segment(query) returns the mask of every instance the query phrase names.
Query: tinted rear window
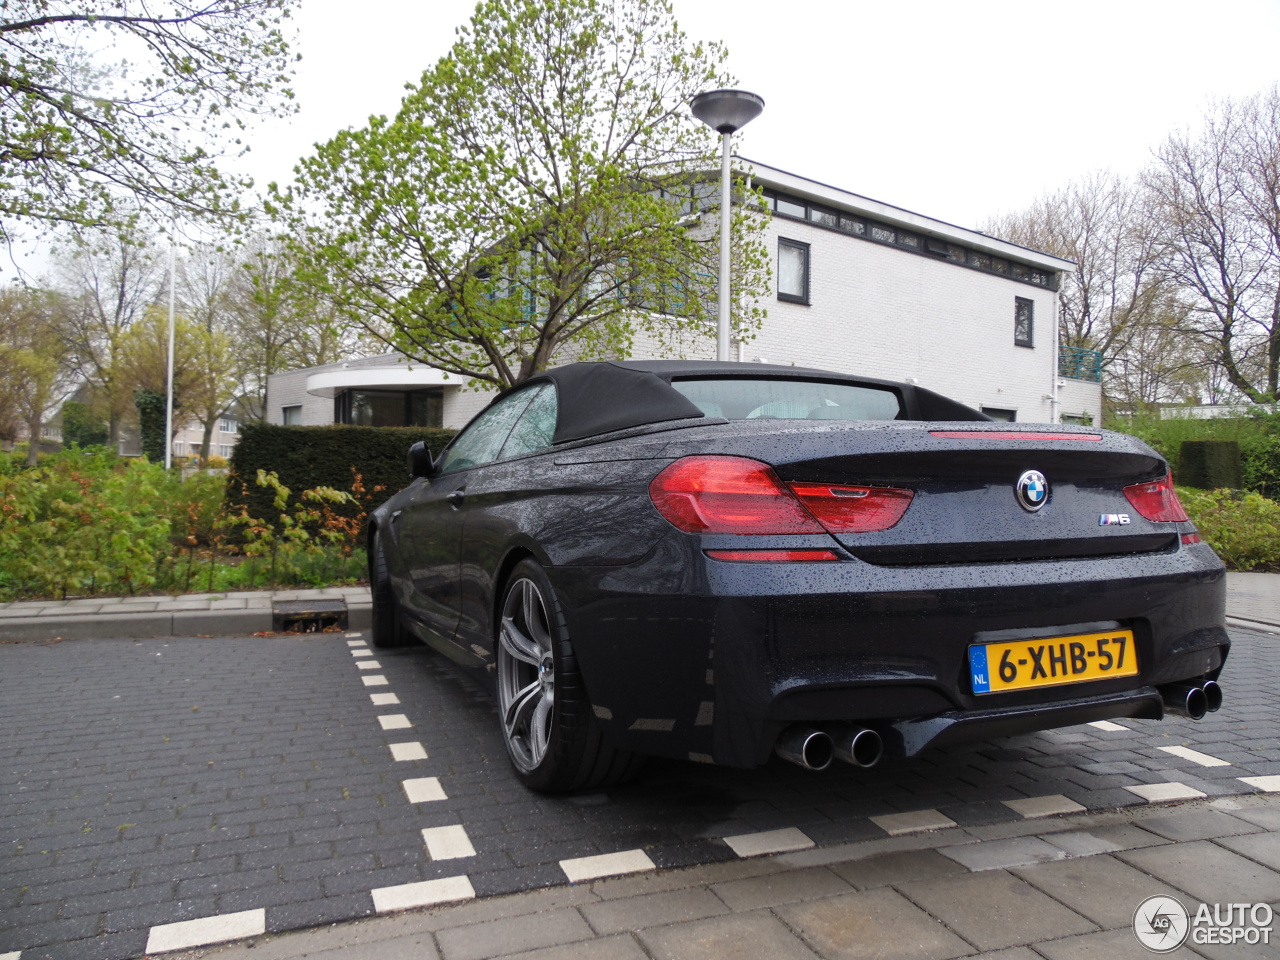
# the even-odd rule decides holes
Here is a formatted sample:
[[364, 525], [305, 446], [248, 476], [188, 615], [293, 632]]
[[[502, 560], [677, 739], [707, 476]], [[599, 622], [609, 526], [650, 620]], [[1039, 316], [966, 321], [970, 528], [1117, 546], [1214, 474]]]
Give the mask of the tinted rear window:
[[771, 378], [720, 378], [673, 380], [672, 387], [701, 409], [704, 415], [732, 420], [762, 419], [863, 420], [894, 420], [902, 417], [902, 401], [893, 389], [853, 384]]

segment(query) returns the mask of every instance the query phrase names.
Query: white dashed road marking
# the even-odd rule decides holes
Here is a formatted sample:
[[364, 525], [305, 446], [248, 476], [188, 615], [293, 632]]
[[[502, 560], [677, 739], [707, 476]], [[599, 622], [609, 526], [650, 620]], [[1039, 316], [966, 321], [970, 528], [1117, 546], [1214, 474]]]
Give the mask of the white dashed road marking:
[[370, 686], [388, 685], [388, 681], [384, 675], [362, 676], [363, 685]]
[[579, 882], [609, 876], [655, 870], [656, 866], [643, 850], [635, 849], [617, 853], [570, 859], [560, 861], [560, 866], [570, 882]]
[[379, 914], [450, 902], [474, 899], [476, 894], [467, 876], [458, 876], [376, 889], [371, 891], [375, 909]]
[[1150, 802], [1158, 802], [1205, 797], [1203, 792], [1179, 782], [1162, 783], [1127, 786], [1124, 788]]
[[403, 743], [388, 744], [394, 760], [401, 761], [422, 760], [427, 759], [426, 750], [420, 742], [407, 742]]
[[427, 777], [407, 780], [403, 781], [403, 787], [410, 803], [418, 803], [445, 800], [447, 797], [437, 777]]
[[463, 858], [475, 856], [476, 852], [463, 826], [458, 824], [440, 827], [423, 829], [421, 832], [428, 854], [433, 861], [439, 860]]
[[357, 638], [361, 637], [361, 633], [355, 632], [357, 633], [346, 633], [344, 636], [347, 638]]
[[873, 822], [891, 836], [953, 827], [957, 825], [955, 821], [933, 809], [870, 817]]
[[356, 664], [359, 670], [382, 669], [380, 663], [376, 660], [363, 660]]
[[1206, 767], [1231, 766], [1229, 762], [1183, 746], [1167, 746], [1158, 748], [1162, 751]]
[[150, 930], [145, 952], [149, 954], [174, 951], [240, 939], [265, 933], [265, 909], [260, 909], [154, 926]]
[[373, 705], [383, 706], [388, 705], [398, 705], [400, 702], [397, 695], [393, 693], [375, 693], [370, 695]]
[[1102, 731], [1115, 732], [1127, 731], [1132, 729], [1121, 724], [1105, 720], [1088, 723], [1088, 725]]
[[1243, 777], [1237, 779], [1264, 792], [1280, 792], [1280, 776], [1274, 775], [1267, 776]]
[[350, 651], [352, 656], [357, 658], [364, 657], [369, 657], [373, 656], [373, 652], [367, 648], [356, 647]]
[[1084, 806], [1062, 795], [1048, 795], [1044, 796], [1007, 801], [1001, 801], [1004, 805], [1025, 818], [1029, 819], [1085, 811]]
[[409, 720], [407, 716], [403, 714], [397, 714], [393, 715], [381, 715], [377, 718], [383, 731], [406, 729], [412, 728], [413, 724]]
[[364, 640], [348, 640], [348, 646], [354, 648], [368, 646]]
[[748, 857], [807, 849], [815, 846], [814, 842], [796, 827], [725, 837], [723, 841], [740, 857]]
[[0, 954], [0, 960], [19, 960], [21, 954], [21, 950], [16, 952], [12, 952]]

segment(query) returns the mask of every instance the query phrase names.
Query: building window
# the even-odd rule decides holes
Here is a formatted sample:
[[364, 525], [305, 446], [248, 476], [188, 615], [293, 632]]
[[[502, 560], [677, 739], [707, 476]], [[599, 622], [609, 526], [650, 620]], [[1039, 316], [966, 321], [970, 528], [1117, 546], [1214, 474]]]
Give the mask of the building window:
[[302, 421], [302, 405], [295, 405], [282, 407], [282, 423], [285, 425], [301, 425]]
[[180, 441], [174, 441], [173, 444], [172, 454], [175, 456], [181, 456], [183, 449], [183, 443]]
[[778, 299], [785, 301], [805, 304], [809, 304], [809, 244], [779, 238], [778, 261]]
[[219, 456], [224, 459], [229, 459], [232, 454], [232, 445], [226, 444], [220, 444], [218, 448], [219, 450]]
[[337, 394], [334, 403], [334, 422], [352, 425], [382, 427], [391, 426], [442, 427], [443, 390], [434, 389], [411, 391], [372, 390], [348, 390]]
[[981, 406], [981, 412], [995, 421], [1012, 422], [1016, 422], [1016, 410]]
[[220, 419], [220, 431], [224, 433], [229, 433], [233, 434], [238, 432], [238, 421], [231, 419]]
[[1026, 347], [1033, 347], [1033, 331], [1034, 305], [1032, 300], [1019, 297], [1015, 297], [1015, 334], [1014, 339], [1015, 345]]

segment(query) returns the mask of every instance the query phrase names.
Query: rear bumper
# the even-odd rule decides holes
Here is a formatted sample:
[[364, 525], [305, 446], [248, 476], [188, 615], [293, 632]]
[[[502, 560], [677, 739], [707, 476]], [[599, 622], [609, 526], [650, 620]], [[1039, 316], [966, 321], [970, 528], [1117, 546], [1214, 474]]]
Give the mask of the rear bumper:
[[[707, 560], [693, 538], [671, 537], [641, 561], [624, 567], [557, 568], [551, 574], [567, 605], [570, 632], [592, 702], [611, 739], [636, 751], [752, 768], [766, 761], [780, 732], [791, 723], [858, 722], [880, 729], [889, 751], [911, 756], [927, 747], [1116, 717], [1161, 717], [1157, 685], [1218, 675], [1230, 647], [1224, 626], [1226, 573], [1211, 549], [1197, 544], [1168, 554], [1028, 563], [887, 569], [856, 561], [802, 564], [740, 564]], [[1065, 635], [1104, 621], [1134, 630], [1138, 676], [1003, 694], [976, 696], [968, 687], [967, 651], [974, 638], [991, 631], [1026, 631], [1028, 635]]]

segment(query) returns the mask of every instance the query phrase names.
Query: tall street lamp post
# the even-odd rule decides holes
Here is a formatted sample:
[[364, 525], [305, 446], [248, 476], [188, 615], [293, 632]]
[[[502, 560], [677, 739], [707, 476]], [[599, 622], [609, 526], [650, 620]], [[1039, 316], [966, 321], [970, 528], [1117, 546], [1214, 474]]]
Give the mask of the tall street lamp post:
[[717, 360], [725, 361], [729, 360], [730, 316], [731, 172], [730, 165], [730, 146], [732, 134], [760, 115], [764, 107], [764, 100], [756, 94], [741, 90], [716, 90], [699, 94], [691, 100], [691, 110], [694, 116], [721, 134], [722, 144], [720, 268], [717, 334]]

